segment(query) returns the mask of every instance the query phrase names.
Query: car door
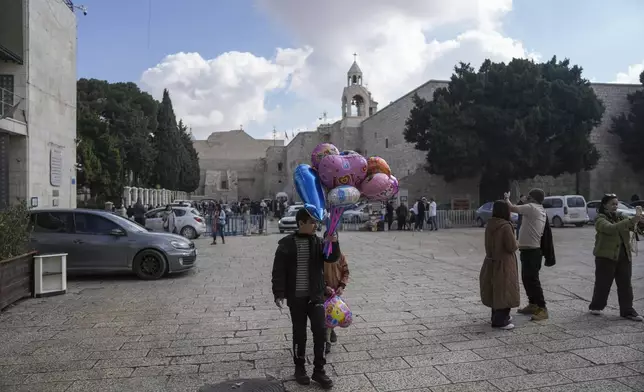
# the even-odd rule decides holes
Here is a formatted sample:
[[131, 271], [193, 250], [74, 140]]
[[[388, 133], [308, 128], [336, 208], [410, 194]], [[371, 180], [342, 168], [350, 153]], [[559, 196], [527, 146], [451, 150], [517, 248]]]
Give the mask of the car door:
[[175, 215], [175, 221], [176, 233], [178, 234], [180, 233], [182, 228], [188, 225], [195, 226], [190, 223], [185, 209], [173, 208], [173, 211]]
[[145, 214], [145, 227], [150, 230], [154, 232], [164, 232], [163, 225], [163, 213], [164, 209], [156, 209], [150, 211]]
[[[73, 244], [76, 250], [74, 260], [74, 268], [87, 271], [92, 270], [117, 270], [127, 268], [129, 253], [129, 247], [125, 230], [114, 222], [105, 217], [88, 212], [74, 212], [74, 218], [75, 226]], [[115, 235], [114, 230], [120, 229], [124, 235]]]
[[33, 212], [31, 215], [31, 221], [33, 229], [30, 238], [31, 247], [40, 254], [45, 254], [68, 253], [68, 258], [72, 251], [73, 243], [72, 230], [73, 232], [73, 215], [71, 212], [55, 211], [53, 212], [43, 211], [41, 212]]
[[491, 218], [492, 214], [492, 210], [493, 204], [492, 202], [488, 202], [481, 206], [479, 211], [479, 215], [482, 219], [485, 223], [486, 222]]

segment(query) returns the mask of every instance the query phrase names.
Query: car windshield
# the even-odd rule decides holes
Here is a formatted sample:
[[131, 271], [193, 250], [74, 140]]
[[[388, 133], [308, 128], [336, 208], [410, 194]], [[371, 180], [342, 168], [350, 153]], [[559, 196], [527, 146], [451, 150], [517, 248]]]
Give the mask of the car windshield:
[[294, 210], [293, 210], [287, 213], [286, 216], [292, 217], [296, 216], [298, 209]]
[[146, 229], [138, 224], [131, 221], [120, 216], [114, 214], [113, 218], [115, 218], [118, 224], [122, 226], [127, 230], [125, 231], [129, 231], [137, 233], [147, 232], [147, 229]]
[[191, 209], [190, 212], [192, 214], [197, 216], [201, 216], [200, 212], [199, 211], [195, 209]]

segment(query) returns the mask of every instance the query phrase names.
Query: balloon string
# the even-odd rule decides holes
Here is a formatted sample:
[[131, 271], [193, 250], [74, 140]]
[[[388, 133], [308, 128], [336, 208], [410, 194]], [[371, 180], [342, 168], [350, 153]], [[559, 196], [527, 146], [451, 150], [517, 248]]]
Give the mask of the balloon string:
[[329, 219], [330, 223], [327, 227], [327, 238], [325, 239], [325, 243], [323, 251], [327, 258], [329, 257], [332, 252], [333, 247], [331, 239], [336, 232], [343, 213], [345, 208], [341, 206], [337, 207], [333, 207]]

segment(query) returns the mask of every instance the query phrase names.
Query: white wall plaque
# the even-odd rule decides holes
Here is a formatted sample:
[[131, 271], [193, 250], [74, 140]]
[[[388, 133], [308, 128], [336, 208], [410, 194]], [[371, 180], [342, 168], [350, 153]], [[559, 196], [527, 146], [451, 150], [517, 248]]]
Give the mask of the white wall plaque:
[[63, 160], [62, 155], [62, 151], [58, 149], [51, 149], [50, 152], [50, 184], [57, 187], [61, 186], [62, 178], [62, 166]]

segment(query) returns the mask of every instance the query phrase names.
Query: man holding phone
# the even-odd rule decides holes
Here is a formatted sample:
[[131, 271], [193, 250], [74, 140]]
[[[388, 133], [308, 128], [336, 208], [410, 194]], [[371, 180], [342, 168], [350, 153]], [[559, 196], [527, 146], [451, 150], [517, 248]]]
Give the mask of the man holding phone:
[[543, 235], [547, 218], [546, 212], [542, 204], [546, 195], [542, 189], [534, 188], [528, 194], [524, 205], [514, 205], [509, 201], [510, 192], [505, 192], [505, 200], [508, 204], [511, 211], [520, 215], [522, 223], [518, 238], [521, 266], [521, 277], [529, 302], [527, 306], [518, 310], [519, 313], [532, 315], [532, 320], [538, 321], [548, 319], [549, 317], [539, 275], [542, 263], [541, 239]]

